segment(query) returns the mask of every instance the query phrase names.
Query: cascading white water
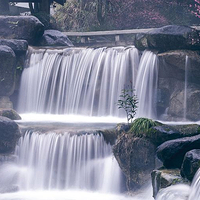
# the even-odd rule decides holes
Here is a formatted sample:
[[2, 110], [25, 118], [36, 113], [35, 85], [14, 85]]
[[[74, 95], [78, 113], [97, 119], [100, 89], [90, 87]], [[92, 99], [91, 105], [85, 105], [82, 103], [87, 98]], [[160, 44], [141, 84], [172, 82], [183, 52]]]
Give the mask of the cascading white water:
[[184, 96], [184, 117], [183, 115], [184, 119], [185, 120], [186, 120], [187, 106], [187, 91], [188, 77], [188, 68], [189, 62], [189, 58], [186, 54], [185, 63], [185, 81]]
[[106, 143], [102, 135], [96, 134], [77, 134], [48, 132], [47, 134], [38, 132], [27, 131], [23, 137], [20, 140], [15, 152], [16, 160], [12, 162], [6, 162], [2, 165], [0, 165], [0, 200], [73, 200], [91, 200], [95, 199], [100, 200], [143, 200], [152, 199], [152, 189], [150, 188], [141, 194], [137, 194], [133, 197], [128, 197], [120, 195], [121, 185], [121, 171], [115, 159], [112, 155], [111, 145]]
[[59, 190], [80, 189], [96, 191], [117, 193], [120, 192], [120, 180], [121, 172], [116, 160], [112, 156], [111, 146], [105, 142], [101, 135], [86, 134], [84, 135], [72, 135], [67, 133], [61, 134], [52, 133], [42, 134], [35, 132], [32, 133], [28, 131], [19, 141], [19, 146], [16, 148], [17, 164], [20, 168], [16, 184], [18, 185], [20, 190], [53, 190], [57, 189]]
[[[21, 80], [19, 104], [19, 113], [32, 113], [71, 114], [75, 114], [91, 116], [110, 116], [125, 117], [124, 111], [118, 109], [116, 104], [123, 88], [130, 87], [135, 88], [136, 77], [137, 77], [136, 92], [140, 101], [138, 116], [155, 117], [155, 102], [152, 97], [156, 97], [156, 76], [157, 72], [156, 59], [156, 55], [150, 52], [145, 51], [139, 63], [139, 57], [138, 50], [134, 47], [117, 47], [113, 48], [99, 48], [95, 49], [89, 48], [74, 48], [58, 50], [33, 50], [30, 59], [30, 63], [28, 68], [24, 69]], [[138, 67], [140, 68], [137, 76]]]
[[157, 194], [156, 200], [192, 200], [200, 200], [200, 168], [196, 173], [193, 179], [191, 186], [186, 185], [182, 184], [180, 184], [168, 187], [159, 191], [158, 196]]
[[158, 68], [158, 61], [157, 56], [153, 53], [149, 51], [145, 51], [142, 56], [139, 67], [139, 69], [136, 81], [136, 85], [135, 87], [137, 96], [139, 100], [139, 102], [137, 114], [138, 117], [144, 117], [156, 119], [157, 116], [156, 111], [157, 90], [157, 86]]

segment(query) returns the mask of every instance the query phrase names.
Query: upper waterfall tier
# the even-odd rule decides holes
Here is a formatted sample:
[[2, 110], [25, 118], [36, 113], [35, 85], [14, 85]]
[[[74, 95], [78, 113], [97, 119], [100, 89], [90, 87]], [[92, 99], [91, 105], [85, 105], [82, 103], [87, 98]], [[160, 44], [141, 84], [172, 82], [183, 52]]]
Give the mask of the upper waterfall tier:
[[[41, 113], [64, 114], [76, 114], [92, 116], [112, 116], [125, 117], [124, 111], [118, 109], [117, 104], [122, 89], [129, 87], [135, 88], [136, 81], [136, 92], [140, 101], [138, 116], [152, 117], [155, 118], [155, 102], [156, 72], [157, 68], [156, 55], [146, 50], [140, 61], [139, 51], [134, 47], [114, 47], [112, 48], [99, 48], [95, 49], [89, 48], [70, 48], [59, 50], [42, 49], [38, 50], [33, 50], [31, 54], [28, 67], [24, 69], [21, 81], [19, 104], [19, 112], [23, 113], [34, 112]], [[146, 99], [144, 101], [140, 98]]]

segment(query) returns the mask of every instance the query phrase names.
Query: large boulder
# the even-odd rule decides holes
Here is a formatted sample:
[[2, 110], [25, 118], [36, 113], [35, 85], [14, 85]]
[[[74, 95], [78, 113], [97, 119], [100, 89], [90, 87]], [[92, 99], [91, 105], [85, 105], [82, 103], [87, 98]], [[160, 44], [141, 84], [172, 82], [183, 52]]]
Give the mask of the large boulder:
[[181, 167], [181, 175], [191, 181], [193, 180], [193, 178], [197, 171], [200, 167], [200, 149], [195, 149], [193, 150], [192, 150], [186, 153]]
[[118, 140], [117, 141], [113, 148], [114, 155], [118, 162], [120, 167], [122, 170], [126, 178], [126, 182], [127, 188], [128, 190], [132, 190], [137, 189], [142, 186], [150, 179], [150, 175], [151, 171], [155, 168], [155, 145], [150, 142], [149, 140], [141, 138], [136, 137], [131, 134], [122, 134]]
[[28, 42], [25, 40], [8, 39], [0, 39], [0, 45], [5, 45], [9, 47], [14, 51], [16, 55], [26, 54], [26, 52], [28, 48]]
[[45, 30], [45, 31], [41, 39], [40, 40], [39, 45], [44, 46], [73, 46], [72, 42], [70, 41], [68, 37], [61, 32], [57, 30]]
[[200, 48], [200, 44], [199, 37], [200, 39], [199, 32], [195, 29], [190, 27], [184, 26], [173, 25], [170, 25], [155, 29], [154, 29], [145, 34], [141, 34], [137, 35], [135, 43], [136, 48], [140, 50], [149, 49], [154, 49], [162, 51], [177, 49], [198, 49]]
[[[8, 96], [12, 94], [14, 90], [15, 84], [15, 79], [16, 65], [15, 67], [16, 61], [16, 57], [14, 51], [9, 47], [4, 45], [0, 45], [0, 61], [1, 59], [0, 66], [0, 96]], [[0, 30], [1, 32], [1, 28]]]
[[44, 26], [36, 17], [32, 16], [0, 16], [0, 39], [18, 39], [27, 40], [27, 42], [31, 45], [36, 45], [41, 36], [43, 35], [44, 31]]
[[160, 145], [157, 150], [157, 157], [162, 161], [164, 166], [167, 168], [181, 168], [182, 163], [185, 155], [188, 151], [195, 149], [200, 149], [200, 135], [196, 135], [191, 137], [186, 137], [167, 141]]
[[10, 153], [14, 151], [16, 144], [17, 141], [20, 136], [20, 133], [19, 128], [16, 122], [5, 117], [0, 116], [0, 153]]

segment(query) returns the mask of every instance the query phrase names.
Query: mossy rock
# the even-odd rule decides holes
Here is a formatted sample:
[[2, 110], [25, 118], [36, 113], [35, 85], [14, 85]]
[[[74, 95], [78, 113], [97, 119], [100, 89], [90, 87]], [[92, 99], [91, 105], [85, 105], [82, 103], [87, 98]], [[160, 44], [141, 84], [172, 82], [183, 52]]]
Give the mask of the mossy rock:
[[135, 119], [131, 126], [130, 130], [129, 131], [130, 134], [131, 132], [135, 134], [137, 136], [141, 136], [146, 135], [150, 128], [160, 125], [162, 124], [160, 123], [147, 118], [139, 118]]
[[0, 116], [6, 117], [12, 120], [21, 120], [21, 117], [20, 116], [15, 110], [11, 109], [0, 109]]
[[145, 118], [138, 118], [133, 122], [129, 131], [127, 133], [132, 134], [137, 137], [146, 138], [150, 140], [152, 142], [157, 146], [161, 144], [166, 141], [184, 137], [192, 136], [197, 135], [200, 133], [200, 126], [196, 124], [182, 125], [168, 125], [160, 123], [160, 122]]

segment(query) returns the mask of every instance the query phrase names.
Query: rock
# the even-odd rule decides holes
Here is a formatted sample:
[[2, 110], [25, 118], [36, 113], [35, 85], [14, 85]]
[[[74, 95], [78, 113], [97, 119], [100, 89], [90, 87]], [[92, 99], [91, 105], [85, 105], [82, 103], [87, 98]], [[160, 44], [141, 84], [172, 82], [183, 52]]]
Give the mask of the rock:
[[157, 157], [162, 161], [164, 166], [167, 168], [181, 168], [181, 167], [183, 160], [184, 157], [186, 153], [187, 152], [194, 149], [199, 149], [200, 147], [200, 135], [196, 135], [191, 137], [186, 137], [167, 141], [160, 145], [157, 150]]
[[68, 37], [61, 32], [57, 30], [45, 30], [45, 31], [41, 39], [40, 40], [39, 45], [44, 46], [73, 46], [72, 42], [70, 41]]
[[26, 52], [28, 48], [28, 44], [26, 40], [22, 40], [10, 39], [0, 39], [0, 45], [4, 45], [8, 46], [14, 51], [16, 55], [26, 54]]
[[111, 129], [112, 130], [98, 130], [97, 132], [98, 134], [102, 134], [104, 138], [104, 139], [106, 142], [107, 143], [111, 143], [109, 144], [114, 145], [117, 138], [117, 132], [116, 131]]
[[187, 66], [187, 81], [193, 83], [200, 84], [200, 73], [199, 69], [200, 61], [200, 55], [198, 51], [182, 50], [176, 50], [172, 51], [168, 51], [163, 53], [158, 54], [159, 64], [159, 76], [160, 78], [173, 79], [184, 81], [185, 81], [185, 74], [186, 64]]
[[143, 185], [148, 181], [150, 177], [150, 173], [155, 167], [155, 146], [148, 140], [142, 138], [134, 137], [133, 135], [129, 134], [122, 134], [118, 139], [116, 143], [113, 147], [113, 152], [115, 157], [118, 162], [120, 167], [126, 178], [127, 189], [130, 190], [137, 189]]
[[182, 183], [187, 183], [186, 180], [183, 179], [180, 174], [180, 170], [176, 169], [169, 170], [165, 169], [160, 169], [158, 170], [153, 170], [153, 172], [151, 174], [153, 190], [153, 197], [155, 198], [160, 189], [162, 189], [168, 187], [172, 185], [174, 185]]
[[21, 117], [20, 116], [15, 110], [11, 109], [4, 109], [0, 108], [0, 116], [6, 117], [12, 120], [21, 120]]
[[173, 25], [170, 25], [152, 30], [145, 34], [141, 34], [137, 35], [135, 43], [136, 48], [140, 50], [150, 49], [154, 49], [158, 50], [163, 51], [178, 49], [192, 49], [196, 50], [200, 48], [200, 44], [199, 37], [200, 39], [199, 32], [195, 29], [190, 27], [184, 26]]
[[199, 134], [200, 134], [200, 126], [196, 124], [186, 125], [168, 125], [155, 121], [145, 118], [137, 118], [132, 124], [132, 125], [129, 131], [129, 134], [133, 134], [134, 136], [139, 137], [145, 138], [152, 142], [155, 146], [157, 146], [165, 142], [166, 141], [184, 137], [189, 136], [193, 136]]
[[116, 129], [116, 131], [120, 134], [124, 132], [126, 132], [130, 129], [130, 125], [129, 124], [121, 123], [119, 124], [117, 124]]
[[13, 108], [13, 105], [9, 98], [10, 97], [4, 96], [0, 96], [0, 108], [11, 109]]
[[[165, 120], [176, 121], [181, 121], [186, 119], [194, 121], [198, 121], [200, 114], [200, 105], [198, 100], [200, 92], [200, 73], [199, 69], [200, 63], [200, 54], [196, 51], [175, 50], [177, 51], [171, 51], [160, 54], [158, 54], [159, 60], [159, 70], [158, 93], [158, 102], [157, 106], [159, 119]], [[187, 93], [187, 99], [185, 99], [185, 92]], [[185, 84], [185, 80], [187, 76], [187, 84]], [[185, 91], [185, 87], [186, 86], [187, 90]], [[187, 71], [184, 70], [187, 68]]]
[[14, 151], [16, 144], [17, 141], [20, 136], [20, 132], [17, 123], [5, 117], [0, 116], [0, 153], [10, 153]]
[[36, 17], [32, 16], [0, 16], [0, 39], [18, 39], [27, 40], [27, 42], [31, 45], [36, 45], [41, 36], [43, 35], [44, 31], [44, 26]]
[[200, 149], [195, 149], [193, 150], [192, 150], [186, 153], [181, 167], [181, 175], [186, 178], [190, 181], [192, 181], [195, 174], [200, 167]]
[[0, 61], [1, 59], [0, 66], [0, 96], [8, 96], [12, 94], [14, 90], [15, 85], [15, 77], [16, 67], [15, 65], [16, 59], [14, 51], [9, 47], [4, 45], [0, 45]]

